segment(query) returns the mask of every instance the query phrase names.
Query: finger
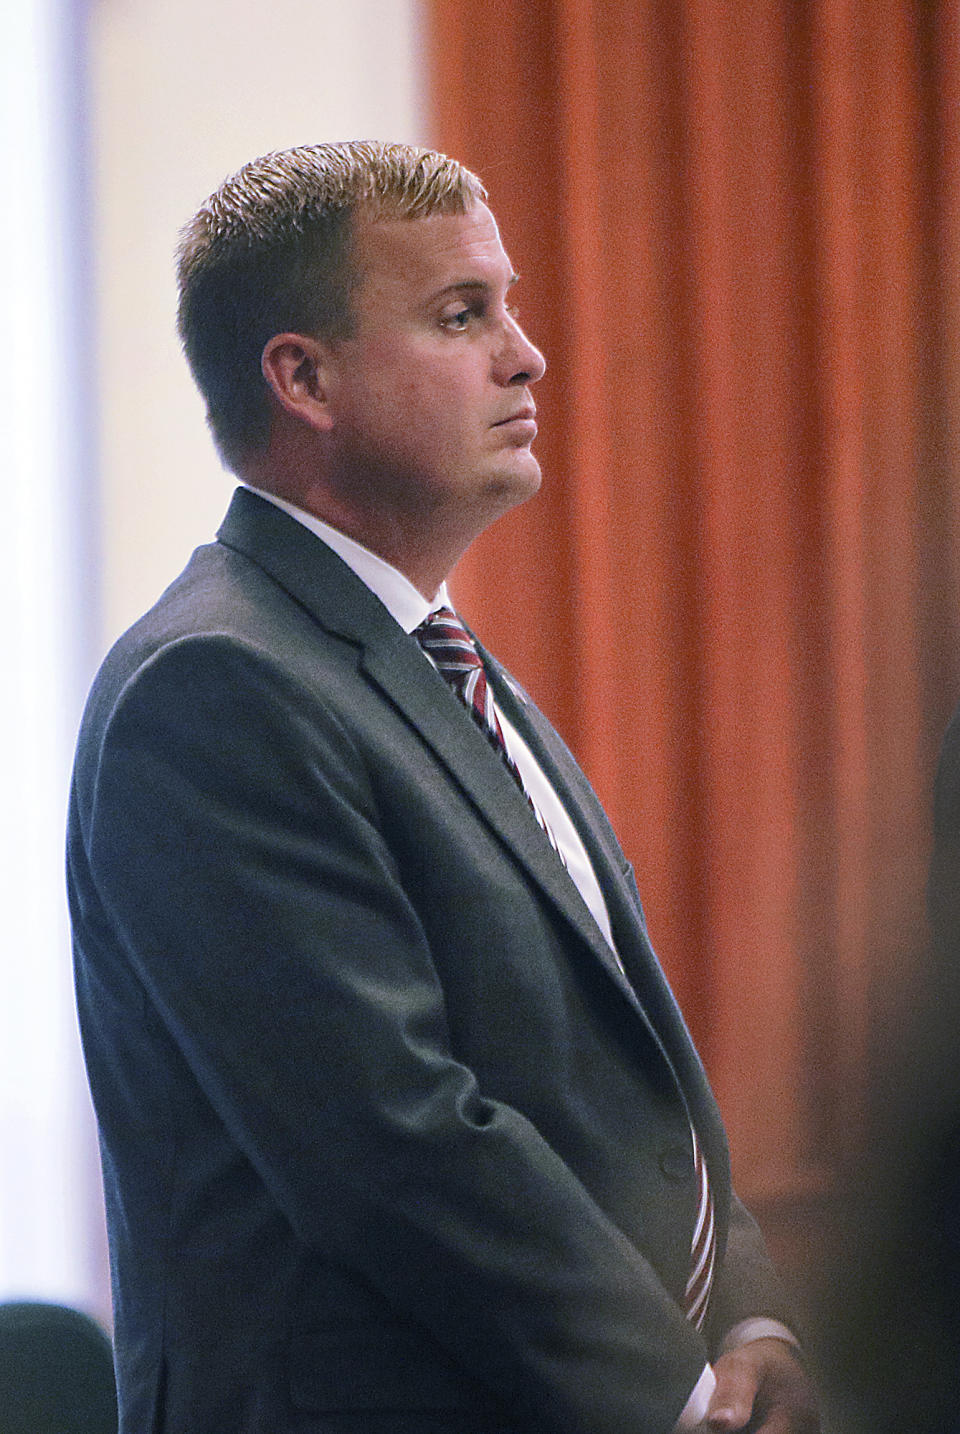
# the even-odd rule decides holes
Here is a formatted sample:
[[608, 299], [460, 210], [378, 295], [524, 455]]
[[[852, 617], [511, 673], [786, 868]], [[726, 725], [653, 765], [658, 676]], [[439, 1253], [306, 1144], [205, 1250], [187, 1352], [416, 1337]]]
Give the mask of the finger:
[[723, 1367], [725, 1361], [718, 1361], [715, 1367], [717, 1383], [708, 1407], [706, 1421], [709, 1428], [719, 1431], [743, 1429], [750, 1420], [758, 1388], [757, 1376], [746, 1364], [730, 1361]]

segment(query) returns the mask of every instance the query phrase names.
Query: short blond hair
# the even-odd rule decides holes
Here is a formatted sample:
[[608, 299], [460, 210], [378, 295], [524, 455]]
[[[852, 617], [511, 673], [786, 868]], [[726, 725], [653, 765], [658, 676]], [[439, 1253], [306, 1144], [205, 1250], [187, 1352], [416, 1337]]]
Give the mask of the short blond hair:
[[237, 469], [249, 455], [263, 450], [269, 440], [270, 408], [260, 365], [264, 345], [274, 334], [291, 331], [328, 339], [346, 336], [351, 328], [350, 295], [356, 276], [351, 257], [352, 224], [358, 212], [369, 218], [419, 218], [438, 213], [462, 213], [487, 197], [478, 176], [437, 151], [393, 143], [361, 141], [307, 146], [271, 153], [247, 164], [215, 191], [181, 232], [178, 248], [178, 329], [190, 368], [206, 403], [209, 427], [226, 466]]

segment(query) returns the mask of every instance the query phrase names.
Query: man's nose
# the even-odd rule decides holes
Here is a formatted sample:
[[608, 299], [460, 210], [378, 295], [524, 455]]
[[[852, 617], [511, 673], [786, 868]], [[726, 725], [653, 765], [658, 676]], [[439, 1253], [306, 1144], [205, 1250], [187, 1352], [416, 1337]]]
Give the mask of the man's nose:
[[497, 360], [497, 381], [505, 385], [530, 385], [541, 379], [546, 370], [546, 362], [540, 350], [529, 340], [516, 319], [509, 317], [505, 326], [503, 346]]

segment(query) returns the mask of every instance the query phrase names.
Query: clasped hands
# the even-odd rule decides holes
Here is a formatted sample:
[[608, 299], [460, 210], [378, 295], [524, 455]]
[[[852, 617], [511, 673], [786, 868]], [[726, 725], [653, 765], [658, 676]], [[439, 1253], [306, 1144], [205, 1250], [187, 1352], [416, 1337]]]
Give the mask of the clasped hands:
[[748, 1434], [819, 1434], [820, 1424], [816, 1398], [810, 1381], [797, 1355], [784, 1341], [762, 1337], [719, 1356], [713, 1364], [716, 1384], [705, 1419], [697, 1428], [704, 1434], [730, 1434], [734, 1431], [744, 1431]]

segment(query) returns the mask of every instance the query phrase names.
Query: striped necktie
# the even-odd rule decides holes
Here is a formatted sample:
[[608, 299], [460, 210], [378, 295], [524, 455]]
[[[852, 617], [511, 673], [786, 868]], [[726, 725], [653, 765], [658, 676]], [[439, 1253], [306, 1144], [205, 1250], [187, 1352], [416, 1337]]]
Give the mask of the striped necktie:
[[691, 1124], [695, 1172], [698, 1184], [697, 1212], [691, 1249], [691, 1270], [685, 1290], [685, 1311], [687, 1318], [698, 1330], [702, 1328], [706, 1315], [713, 1279], [716, 1250], [716, 1237], [713, 1200], [705, 1162], [695, 1130]]
[[565, 865], [563, 855], [551, 830], [523, 783], [521, 774], [508, 751], [483, 662], [475, 642], [460, 619], [450, 608], [442, 607], [431, 613], [414, 631], [414, 635], [431, 662], [464, 704], [490, 744], [497, 752], [525, 797], [537, 821], [561, 862]]
[[491, 744], [504, 760], [518, 784], [522, 785], [518, 772], [508, 753], [484, 667], [474, 640], [452, 609], [444, 607], [431, 613], [415, 631], [415, 637], [438, 671], [455, 691]]

